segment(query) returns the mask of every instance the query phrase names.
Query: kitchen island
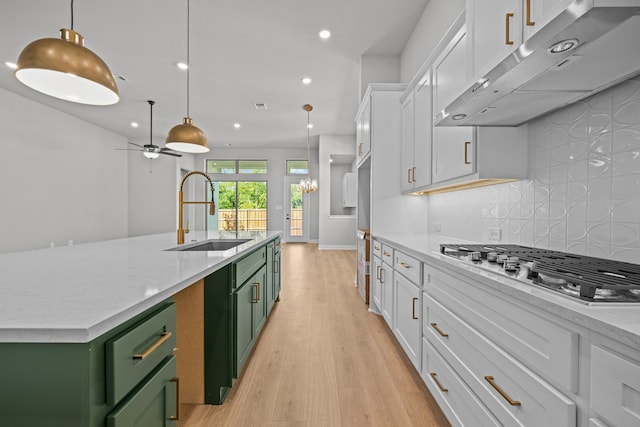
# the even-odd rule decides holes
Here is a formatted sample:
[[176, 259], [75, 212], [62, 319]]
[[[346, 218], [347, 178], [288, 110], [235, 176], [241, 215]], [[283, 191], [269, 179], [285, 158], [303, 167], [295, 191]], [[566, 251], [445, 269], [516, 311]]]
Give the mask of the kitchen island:
[[[212, 239], [249, 239], [231, 249], [216, 251], [178, 251], [175, 233], [169, 233], [0, 255], [0, 380], [5, 386], [0, 393], [0, 425], [53, 425], [78, 426], [127, 425], [132, 418], [147, 412], [154, 414], [144, 422], [164, 420], [162, 425], [174, 425], [179, 417], [178, 395], [197, 396], [189, 403], [203, 403], [207, 378], [214, 378], [213, 393], [220, 402], [243, 365], [234, 360], [235, 350], [243, 350], [244, 361], [255, 341], [268, 312], [267, 299], [276, 300], [279, 292], [279, 272], [276, 265], [279, 255], [280, 231], [230, 233], [192, 232], [186, 236], [186, 246]], [[245, 304], [244, 297], [253, 310], [241, 312], [235, 307]], [[244, 329], [246, 323], [258, 322], [255, 328]], [[234, 346], [239, 336], [243, 348]], [[219, 372], [220, 360], [225, 372]]]

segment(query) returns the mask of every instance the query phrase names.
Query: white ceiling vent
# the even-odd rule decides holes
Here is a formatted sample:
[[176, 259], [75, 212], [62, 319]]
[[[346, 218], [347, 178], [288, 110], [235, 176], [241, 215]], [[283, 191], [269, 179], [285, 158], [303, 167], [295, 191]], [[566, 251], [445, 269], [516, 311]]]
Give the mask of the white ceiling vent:
[[266, 103], [253, 103], [254, 108], [257, 110], [266, 110], [267, 108], [267, 107]]

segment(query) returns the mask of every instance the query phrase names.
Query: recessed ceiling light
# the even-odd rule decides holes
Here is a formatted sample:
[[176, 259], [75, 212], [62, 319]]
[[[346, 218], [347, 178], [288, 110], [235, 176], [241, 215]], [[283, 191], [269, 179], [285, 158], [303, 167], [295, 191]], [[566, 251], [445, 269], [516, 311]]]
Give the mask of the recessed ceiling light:
[[189, 68], [188, 64], [182, 62], [178, 62], [177, 65], [178, 68], [182, 70], [187, 70]]
[[239, 123], [234, 123], [233, 126], [236, 130], [237, 129], [241, 128], [241, 124]]
[[17, 64], [9, 61], [5, 61], [4, 64], [9, 68], [13, 69], [17, 69]]
[[313, 124], [311, 123], [310, 123], [306, 126], [310, 129], [313, 128]]
[[134, 121], [133, 121], [130, 123], [131, 127], [135, 128], [139, 127], [139, 123]]
[[548, 52], [552, 54], [557, 54], [566, 52], [573, 49], [577, 47], [579, 42], [577, 39], [568, 39], [556, 43], [548, 48]]
[[301, 77], [301, 82], [306, 85], [309, 85], [312, 81], [313, 80], [309, 77], [303, 77], [302, 79]]
[[327, 38], [328, 40], [331, 36], [331, 32], [330, 31], [325, 29], [326, 30], [321, 30], [319, 33], [319, 37], [326, 40]]
[[233, 144], [229, 143], [224, 144], [228, 147], [233, 146], [231, 145]]

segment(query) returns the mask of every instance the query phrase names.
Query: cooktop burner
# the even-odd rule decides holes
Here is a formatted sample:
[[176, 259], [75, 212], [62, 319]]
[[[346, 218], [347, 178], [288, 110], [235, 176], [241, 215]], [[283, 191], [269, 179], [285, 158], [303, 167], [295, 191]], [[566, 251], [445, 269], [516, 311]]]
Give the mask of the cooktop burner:
[[441, 253], [464, 261], [471, 262], [479, 267], [510, 276], [518, 280], [549, 289], [566, 296], [574, 298], [586, 303], [615, 302], [640, 303], [640, 265], [556, 251], [516, 245], [498, 245], [484, 244], [476, 245], [440, 244]]

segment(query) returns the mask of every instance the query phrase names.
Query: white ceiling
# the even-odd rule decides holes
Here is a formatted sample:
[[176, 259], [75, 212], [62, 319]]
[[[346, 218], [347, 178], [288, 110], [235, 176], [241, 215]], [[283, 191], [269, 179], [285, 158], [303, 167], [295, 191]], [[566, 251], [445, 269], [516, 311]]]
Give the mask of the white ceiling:
[[[230, 144], [235, 147], [296, 146], [305, 144], [307, 115], [302, 106], [306, 103], [313, 104], [311, 134], [355, 134], [354, 118], [359, 102], [359, 59], [362, 54], [399, 55], [429, 0], [191, 0], [190, 83], [190, 115], [207, 136], [212, 149]], [[128, 82], [118, 81], [121, 100], [115, 106], [101, 107], [79, 105], [42, 95], [21, 85], [13, 76], [13, 71], [4, 66], [4, 61], [15, 61], [23, 48], [35, 39], [57, 37], [59, 28], [70, 28], [71, 0], [0, 0], [0, 87], [40, 102], [136, 140], [149, 139], [149, 99], [155, 100], [153, 131], [154, 143], [163, 146], [166, 133], [186, 115], [186, 72], [175, 67], [178, 61], [186, 62], [187, 0], [75, 0], [74, 5], [74, 29], [84, 36], [86, 45], [107, 63], [114, 75], [127, 77]], [[330, 41], [319, 40], [318, 32], [325, 28], [333, 32]], [[253, 102], [267, 103], [267, 111], [255, 111]], [[309, 87], [299, 81], [305, 75], [314, 79]], [[141, 123], [137, 130], [130, 126], [131, 120]], [[234, 121], [242, 124], [239, 130], [233, 128]]]

